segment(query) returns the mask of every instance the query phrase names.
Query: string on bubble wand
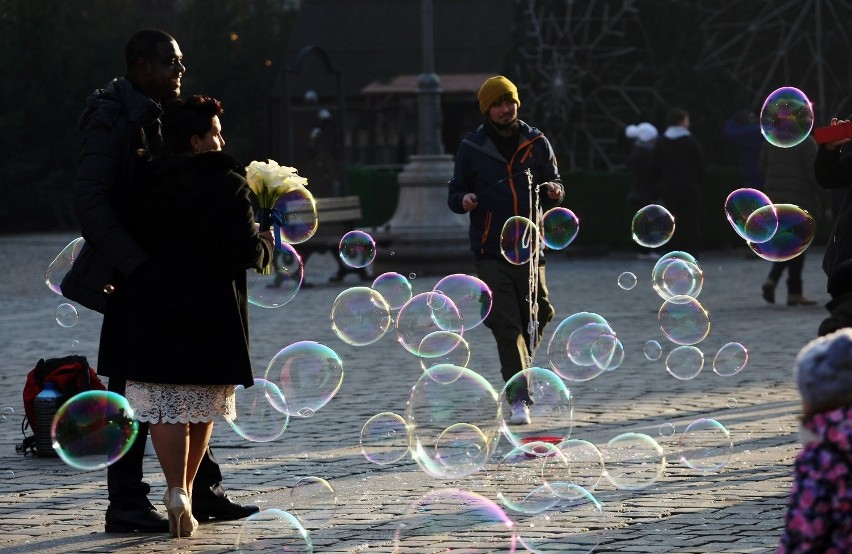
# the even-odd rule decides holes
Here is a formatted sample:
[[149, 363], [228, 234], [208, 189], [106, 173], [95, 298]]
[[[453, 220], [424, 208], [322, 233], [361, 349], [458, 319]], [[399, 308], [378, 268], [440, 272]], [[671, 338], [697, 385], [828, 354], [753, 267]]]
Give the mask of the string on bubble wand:
[[528, 289], [529, 322], [527, 331], [530, 338], [530, 344], [527, 363], [527, 367], [531, 367], [538, 345], [538, 304], [540, 249], [541, 238], [538, 230], [542, 228], [542, 221], [543, 217], [541, 208], [539, 191], [542, 183], [533, 186], [533, 177], [531, 172], [528, 168], [525, 172], [528, 180], [529, 207], [529, 220], [534, 223], [533, 227], [528, 229], [527, 238], [530, 249]]

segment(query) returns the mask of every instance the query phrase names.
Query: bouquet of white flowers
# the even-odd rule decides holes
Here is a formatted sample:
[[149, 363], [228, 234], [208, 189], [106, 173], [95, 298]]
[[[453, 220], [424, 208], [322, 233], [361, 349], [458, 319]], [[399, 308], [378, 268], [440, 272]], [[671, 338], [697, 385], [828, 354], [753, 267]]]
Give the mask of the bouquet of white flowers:
[[[296, 168], [281, 166], [273, 160], [267, 161], [252, 161], [246, 168], [246, 176], [250, 188], [258, 199], [259, 211], [259, 225], [261, 230], [268, 230], [276, 221], [274, 208], [277, 200], [286, 194], [298, 189], [304, 189], [308, 182], [306, 178], [299, 176]], [[276, 250], [281, 247], [278, 227], [276, 225]], [[270, 263], [261, 273], [269, 274], [273, 271]]]
[[252, 161], [246, 168], [247, 178], [249, 186], [257, 197], [261, 212], [260, 225], [263, 230], [268, 229], [272, 223], [271, 212], [276, 202], [281, 196], [298, 188], [304, 188], [308, 183], [307, 179], [298, 175], [298, 170], [292, 167], [282, 166], [271, 159], [266, 162]]

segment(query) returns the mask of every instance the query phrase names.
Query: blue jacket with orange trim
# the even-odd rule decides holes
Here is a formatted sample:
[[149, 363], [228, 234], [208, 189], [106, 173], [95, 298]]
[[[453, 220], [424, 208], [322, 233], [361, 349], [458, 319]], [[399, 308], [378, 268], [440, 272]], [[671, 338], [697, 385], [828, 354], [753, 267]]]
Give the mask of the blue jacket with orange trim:
[[[518, 147], [510, 159], [506, 160], [489, 137], [483, 124], [474, 132], [466, 134], [456, 154], [453, 178], [449, 181], [448, 194], [448, 206], [453, 212], [464, 213], [462, 201], [466, 193], [476, 193], [478, 206], [470, 212], [469, 236], [472, 250], [476, 259], [485, 258], [503, 259], [500, 250], [499, 237], [504, 224], [510, 217], [517, 216], [530, 217], [530, 187], [545, 182], [561, 183], [556, 158], [550, 143], [541, 131], [519, 120], [520, 134]], [[558, 205], [561, 201], [549, 199], [543, 187], [538, 193], [542, 210], [546, 210]], [[526, 170], [532, 174], [532, 185], [530, 185]]]

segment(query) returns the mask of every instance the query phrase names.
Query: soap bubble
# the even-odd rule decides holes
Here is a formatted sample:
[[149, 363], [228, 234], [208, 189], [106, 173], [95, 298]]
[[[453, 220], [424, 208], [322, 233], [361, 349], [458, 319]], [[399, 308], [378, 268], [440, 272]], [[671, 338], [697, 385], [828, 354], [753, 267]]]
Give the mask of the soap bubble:
[[62, 327], [69, 328], [75, 326], [78, 322], [79, 318], [77, 309], [74, 305], [67, 303], [62, 303], [55, 309], [55, 321]]
[[720, 376], [731, 376], [740, 372], [746, 365], [748, 361], [748, 351], [743, 345], [737, 342], [729, 342], [722, 346], [717, 352], [713, 361], [713, 371]]
[[316, 202], [312, 194], [305, 187], [299, 187], [279, 197], [273, 205], [272, 217], [275, 230], [280, 238], [280, 242], [292, 244], [298, 244], [306, 241], [314, 235], [319, 225]]
[[324, 479], [314, 476], [301, 478], [290, 490], [290, 503], [292, 512], [306, 528], [316, 528], [330, 521], [335, 515], [338, 505], [338, 496], [332, 485]]
[[777, 230], [770, 240], [760, 243], [747, 242], [747, 244], [752, 251], [763, 259], [774, 262], [787, 261], [799, 255], [809, 247], [815, 237], [816, 224], [814, 218], [806, 211], [794, 205], [788, 204], [777, 204], [771, 207], [759, 208], [749, 219], [760, 217], [768, 210], [775, 208], [778, 219]]
[[420, 356], [419, 348], [426, 336], [437, 331], [448, 331], [461, 334], [463, 327], [463, 321], [461, 313], [452, 300], [444, 294], [437, 292], [425, 292], [414, 296], [398, 312], [396, 321], [397, 337], [398, 342], [408, 351], [416, 356]]
[[489, 471], [488, 477], [495, 488], [497, 498], [506, 509], [516, 513], [538, 513], [559, 503], [561, 497], [553, 490], [548, 487], [548, 483], [552, 480], [566, 479], [570, 473], [570, 467], [567, 459], [555, 444], [531, 441], [525, 444], [525, 448], [519, 447], [513, 449], [503, 457], [494, 469]]
[[366, 459], [375, 464], [384, 465], [396, 462], [404, 457], [408, 452], [408, 433], [404, 418], [397, 414], [390, 412], [384, 412], [373, 416], [365, 423], [361, 431], [360, 440], [362, 451]]
[[65, 246], [62, 250], [49, 265], [45, 274], [45, 282], [49, 289], [58, 295], [62, 295], [60, 286], [63, 279], [79, 255], [85, 243], [83, 237], [78, 237]]
[[[498, 394], [486, 379], [470, 369], [448, 364], [432, 366], [422, 374], [410, 391], [405, 416], [410, 436], [410, 447], [412, 458], [429, 475], [439, 478], [458, 478], [467, 476], [481, 469], [496, 444], [501, 418], [500, 400]], [[437, 448], [441, 436], [449, 427], [460, 423], [475, 426], [485, 439], [484, 443], [488, 449], [476, 463], [465, 463], [461, 465], [446, 464]]]
[[546, 246], [554, 250], [560, 250], [565, 248], [573, 242], [577, 235], [579, 230], [579, 220], [575, 214], [569, 209], [561, 207], [554, 207], [544, 213], [542, 217], [543, 237], [543, 241]]
[[[737, 234], [744, 239], [756, 243], [765, 242], [773, 237], [778, 227], [778, 214], [770, 199], [761, 191], [750, 188], [740, 188], [731, 192], [726, 199], [724, 207], [727, 219]], [[765, 208], [761, 215], [754, 218], [750, 217], [760, 208]]]
[[248, 301], [253, 305], [264, 308], [278, 308], [287, 304], [294, 298], [302, 286], [304, 271], [304, 265], [302, 259], [296, 250], [289, 244], [283, 243], [274, 247], [272, 262], [260, 271], [251, 269], [247, 271], [247, 281]]
[[134, 419], [134, 412], [126, 398], [114, 392], [99, 390], [89, 390], [73, 396], [59, 408], [54, 417], [51, 428], [51, 436], [53, 449], [65, 463], [80, 470], [95, 470], [102, 469], [116, 462], [130, 449], [138, 432], [138, 424]]
[[240, 436], [252, 442], [270, 442], [280, 437], [287, 428], [289, 421], [287, 403], [278, 386], [266, 379], [254, 378], [254, 386], [247, 388], [242, 385], [235, 386], [235, 397], [236, 417], [232, 420], [227, 420], [234, 431]]
[[444, 364], [450, 364], [467, 368], [470, 358], [470, 347], [467, 341], [459, 334], [449, 331], [436, 331], [424, 336], [418, 349], [420, 358], [421, 366], [424, 370], [435, 365]]
[[389, 306], [381, 294], [369, 287], [353, 287], [343, 291], [337, 296], [332, 305], [330, 316], [334, 333], [345, 343], [356, 346], [362, 346], [374, 343], [384, 336], [393, 324]]
[[414, 501], [402, 515], [396, 519], [396, 529], [394, 537], [394, 552], [411, 552], [420, 551], [424, 545], [442, 545], [453, 544], [463, 551], [490, 552], [515, 552], [517, 539], [514, 528], [515, 524], [497, 504], [485, 497], [473, 492], [453, 488], [430, 491]]
[[763, 104], [760, 114], [760, 128], [761, 132], [768, 142], [775, 146], [785, 148], [795, 146], [805, 140], [809, 135], [813, 127], [814, 115], [812, 103], [802, 91], [794, 87], [781, 87], [768, 95]]
[[565, 493], [566, 497], [554, 506], [534, 514], [523, 514], [515, 517], [518, 542], [531, 553], [543, 553], [554, 552], [578, 554], [591, 554], [606, 536], [606, 530], [610, 527], [610, 523], [601, 503], [589, 491], [574, 483], [563, 482], [552, 485]]
[[621, 289], [626, 290], [631, 290], [635, 287], [637, 283], [637, 279], [636, 275], [631, 272], [622, 272], [618, 278], [618, 285]]
[[664, 300], [669, 300], [676, 296], [698, 297], [702, 289], [704, 280], [703, 273], [697, 261], [691, 254], [681, 251], [673, 251], [664, 255], [656, 262], [651, 274], [651, 282], [653, 290]]
[[[588, 312], [578, 312], [565, 319], [559, 324], [548, 342], [547, 353], [551, 367], [561, 378], [571, 381], [586, 381], [594, 378], [601, 374], [605, 369], [596, 364], [592, 356], [591, 347], [595, 340], [605, 333], [615, 336], [605, 319], [596, 313]], [[572, 341], [572, 334], [584, 327], [584, 329], [574, 337], [574, 351], [569, 353], [569, 345]], [[589, 324], [599, 324], [585, 328]], [[577, 365], [579, 360], [583, 365]]]
[[374, 239], [368, 233], [359, 230], [355, 230], [345, 233], [339, 242], [339, 256], [343, 263], [353, 268], [362, 268], [371, 264], [375, 258], [376, 254], [376, 245]]
[[704, 356], [700, 349], [694, 346], [680, 346], [673, 349], [666, 358], [666, 370], [673, 376], [681, 380], [689, 380], [694, 378], [701, 372], [704, 362]]
[[268, 552], [272, 551], [296, 554], [313, 554], [312, 540], [308, 532], [294, 515], [286, 511], [278, 509], [267, 509], [250, 515], [242, 523], [235, 544], [238, 552]]
[[388, 304], [391, 310], [398, 310], [407, 302], [412, 298], [412, 288], [411, 284], [407, 278], [399, 273], [391, 272], [387, 272], [377, 276], [370, 287], [379, 292]]
[[461, 313], [464, 330], [471, 330], [483, 322], [490, 312], [493, 304], [493, 295], [487, 284], [478, 278], [470, 275], [462, 274], [451, 274], [439, 280], [432, 290], [447, 296]]
[[344, 373], [342, 360], [332, 349], [322, 344], [311, 341], [301, 341], [292, 344], [279, 351], [270, 361], [265, 372], [265, 379], [277, 384], [287, 401], [287, 414], [291, 417], [310, 417], [334, 397], [342, 385]]
[[607, 479], [617, 488], [627, 490], [640, 490], [652, 485], [662, 476], [666, 466], [666, 459], [663, 448], [653, 438], [646, 434], [629, 432], [621, 434], [609, 441], [604, 451], [606, 474]]
[[708, 418], [702, 418], [692, 422], [685, 430], [678, 441], [678, 451], [681, 458], [690, 468], [705, 472], [711, 472], [720, 470], [726, 465], [732, 453], [733, 445], [729, 432], [719, 421]]
[[513, 265], [523, 265], [529, 261], [538, 245], [538, 230], [536, 225], [529, 219], [522, 216], [512, 216], [504, 224], [500, 236], [500, 247], [503, 257]]
[[664, 302], [658, 313], [658, 319], [661, 329], [668, 339], [679, 345], [694, 345], [704, 340], [710, 332], [710, 322], [708, 313], [697, 299], [687, 296], [675, 296]]
[[[564, 381], [554, 372], [546, 368], [532, 367], [518, 372], [507, 381], [501, 393], [502, 414], [501, 429], [504, 435], [515, 447], [531, 452], [533, 448], [526, 444], [541, 441], [557, 444], [569, 438], [573, 424], [573, 399]], [[511, 412], [510, 405], [516, 398], [524, 399], [527, 395], [531, 401], [526, 404], [530, 414], [530, 425], [513, 425], [510, 421]]]
[[637, 211], [633, 217], [631, 224], [631, 232], [633, 240], [639, 245], [649, 248], [655, 248], [663, 245], [669, 241], [675, 232], [675, 220], [673, 216], [665, 207], [655, 204], [650, 204]]
[[654, 340], [648, 340], [645, 344], [643, 348], [644, 354], [647, 359], [653, 361], [659, 359], [662, 353], [662, 348], [658, 341]]

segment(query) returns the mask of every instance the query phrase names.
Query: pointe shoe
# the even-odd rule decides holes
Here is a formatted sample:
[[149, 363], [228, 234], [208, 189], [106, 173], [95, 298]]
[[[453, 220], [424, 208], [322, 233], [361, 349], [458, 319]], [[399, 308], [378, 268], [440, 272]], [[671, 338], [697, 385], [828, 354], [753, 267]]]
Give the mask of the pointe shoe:
[[773, 305], [775, 301], [775, 295], [776, 281], [770, 280], [772, 279], [767, 279], [762, 286], [762, 296], [765, 301]]
[[189, 498], [185, 490], [179, 487], [174, 487], [165, 493], [163, 500], [167, 510], [169, 523], [169, 532], [172, 537], [190, 536], [194, 530], [191, 526], [191, 524], [185, 525], [184, 520], [189, 521], [191, 518]]
[[788, 294], [787, 305], [790, 306], [813, 306], [817, 304], [817, 301], [810, 299], [806, 297], [801, 294]]

